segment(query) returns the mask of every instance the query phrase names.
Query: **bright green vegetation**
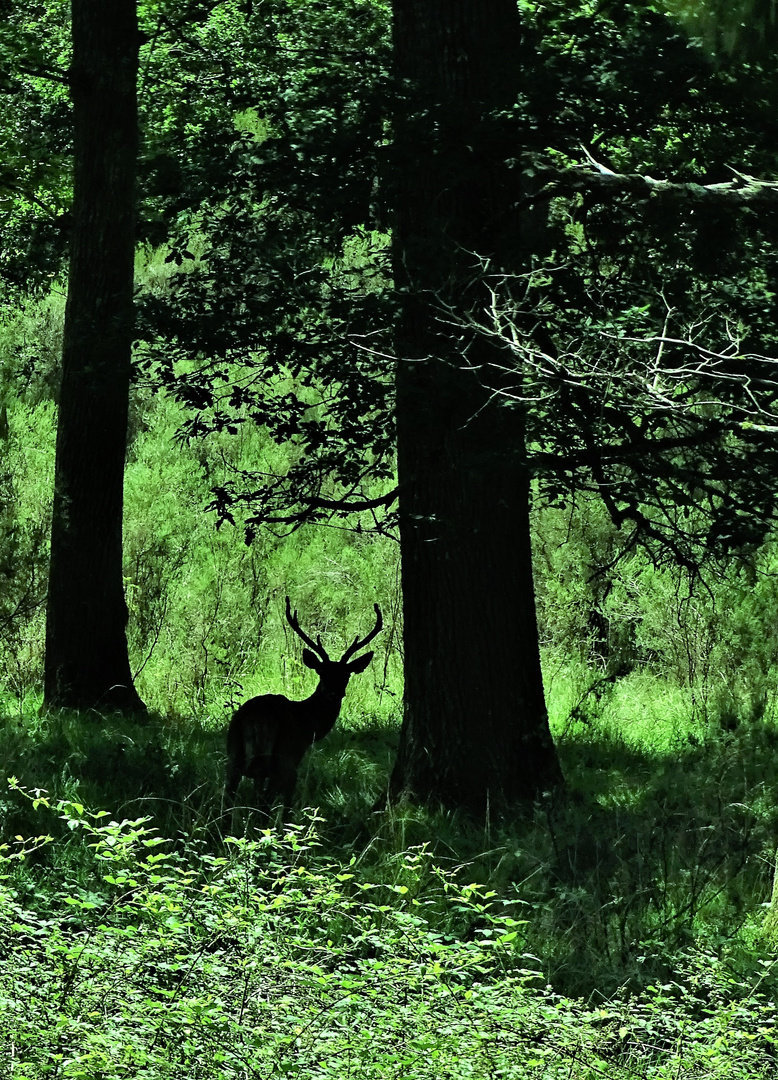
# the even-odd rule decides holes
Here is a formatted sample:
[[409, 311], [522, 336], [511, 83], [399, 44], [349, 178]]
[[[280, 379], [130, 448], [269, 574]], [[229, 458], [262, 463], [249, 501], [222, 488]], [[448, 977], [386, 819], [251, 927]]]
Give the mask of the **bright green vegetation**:
[[[674, 883], [648, 880], [658, 861], [635, 857], [615, 844], [593, 856], [581, 834], [572, 853], [546, 848], [544, 865], [537, 861], [542, 825], [522, 829], [522, 848], [512, 852], [504, 841], [474, 860], [458, 861], [447, 840], [467, 838], [453, 823], [382, 818], [372, 837], [334, 838], [325, 822], [306, 820], [282, 834], [271, 831], [217, 844], [208, 828], [187, 829], [186, 838], [166, 839], [142, 819], [90, 814], [80, 803], [35, 799], [27, 812], [40, 828], [66, 834], [55, 843], [42, 836], [12, 845], [3, 855], [0, 1038], [11, 1049], [3, 1074], [16, 1077], [233, 1077], [250, 1075], [420, 1077], [770, 1076], [774, 1074], [775, 1012], [771, 961], [737, 966], [722, 933], [696, 945], [681, 929], [703, 923], [702, 908], [716, 905], [715, 870], [703, 860]], [[630, 929], [630, 907], [650, 911], [649, 891], [656, 899], [647, 940], [632, 943], [635, 974], [654, 969], [655, 978], [634, 995], [627, 985], [577, 999], [554, 994], [532, 944], [565, 947], [575, 954], [579, 976], [593, 953], [619, 952], [618, 925]], [[685, 806], [657, 823], [653, 846], [665, 848], [668, 870], [680, 870], [672, 851], [685, 836], [697, 836]], [[444, 827], [438, 843], [410, 844], [411, 832]], [[488, 862], [504, 887], [489, 890], [476, 880]], [[614, 841], [639, 840], [635, 815]], [[577, 880], [570, 857], [589, 867]], [[608, 892], [613, 886], [637, 890], [632, 897]], [[24, 793], [15, 791], [12, 805], [24, 806]]]
[[[352, 715], [366, 710], [385, 719], [396, 716], [400, 692], [398, 551], [396, 543], [336, 527], [303, 532], [261, 533], [249, 548], [236, 528], [214, 529], [214, 516], [203, 513], [211, 488], [239, 469], [274, 471], [283, 453], [247, 423], [238, 436], [212, 437], [207, 443], [188, 445], [176, 438], [184, 416], [181, 405], [140, 388], [132, 402], [125, 486], [125, 582], [130, 615], [130, 644], [137, 684], [150, 708], [185, 717], [207, 717], [220, 726], [239, 702], [263, 689], [305, 696], [308, 674], [299, 659], [303, 647], [284, 623], [284, 597], [288, 591], [307, 625], [321, 635], [333, 654], [353, 640], [362, 619], [374, 619], [372, 604], [380, 598], [387, 625], [369, 674], [354, 680], [348, 698]], [[5, 691], [17, 696], [24, 710], [37, 708], [42, 666], [47, 535], [53, 479], [55, 412], [51, 391], [61, 335], [64, 300], [56, 295], [8, 318], [0, 338], [0, 368], [8, 394], [2, 470], [3, 517], [0, 521], [0, 641]]]
[[[247, 427], [243, 440], [187, 446], [176, 441], [177, 406], [139, 391], [134, 403], [127, 483], [125, 545], [132, 653], [142, 694], [154, 711], [143, 723], [77, 713], [37, 717], [42, 652], [45, 531], [51, 488], [54, 406], [44, 356], [56, 357], [62, 303], [49, 298], [6, 324], [1, 348], [8, 387], [0, 533], [4, 721], [0, 730], [0, 759], [21, 786], [4, 792], [0, 932], [0, 1075], [17, 1078], [319, 1076], [773, 1076], [777, 939], [768, 919], [778, 824], [773, 548], [690, 593], [681, 577], [634, 557], [606, 575], [591, 577], [612, 556], [615, 539], [604, 518], [587, 505], [572, 514], [546, 509], [536, 516], [537, 585], [549, 703], [570, 794], [514, 821], [475, 826], [456, 815], [380, 807], [397, 740], [401, 690], [397, 548], [393, 541], [331, 527], [258, 538], [249, 548], [229, 525], [216, 532], [201, 506], [221, 472], [280, 454]], [[368, 673], [352, 680], [338, 727], [301, 768], [299, 812], [286, 831], [258, 832], [245, 815], [246, 837], [233, 836], [221, 802], [224, 726], [235, 704], [264, 689], [302, 696], [313, 686], [281, 614], [288, 590], [308, 627], [337, 650], [370, 623], [373, 602], [381, 603], [387, 624]], [[24, 376], [34, 341], [35, 373]]]
[[[251, 423], [188, 445], [176, 437], [188, 414], [170, 399], [138, 386], [131, 407], [124, 544], [131, 652], [138, 690], [153, 712], [142, 723], [89, 713], [39, 716], [56, 387], [64, 297], [57, 291], [2, 313], [0, 332], [0, 762], [0, 1079], [292, 1077], [772, 1077], [775, 1073], [778, 897], [770, 909], [778, 832], [776, 692], [776, 552], [772, 544], [708, 573], [693, 591], [680, 573], [633, 555], [612, 566], [620, 539], [601, 510], [583, 496], [572, 510], [537, 506], [534, 523], [536, 580], [547, 695], [569, 791], [513, 820], [475, 824], [456, 814], [382, 805], [400, 722], [402, 666], [398, 547], [393, 539], [344, 529], [341, 522], [277, 536], [261, 531], [247, 547], [240, 531], [202, 512], [212, 489], [245, 472], [284, 473], [298, 449], [281, 449]], [[335, 653], [372, 624], [372, 604], [380, 602], [386, 623], [368, 672], [352, 681], [337, 728], [302, 764], [296, 815], [285, 829], [261, 831], [245, 809], [233, 823], [222, 806], [225, 725], [234, 707], [251, 695], [271, 690], [302, 698], [314, 685], [282, 616], [287, 591], [307, 628]], [[367, 290], [360, 269], [388, 240], [359, 222], [328, 272]], [[168, 247], [138, 257], [138, 278], [151, 294], [201, 256], [195, 220], [180, 227], [194, 258], [176, 269], [164, 260]], [[646, 159], [657, 174], [679, 174], [674, 126], [645, 123]], [[644, 168], [638, 136], [626, 141], [617, 131], [604, 146], [617, 169]], [[161, 132], [177, 130], [188, 96], [150, 96]], [[727, 122], [696, 128], [688, 167], [711, 139], [742, 134], [723, 109]], [[591, 78], [584, 19], [565, 55]], [[727, 162], [760, 174], [770, 170], [738, 145], [724, 154]], [[238, 113], [234, 128], [265, 137], [266, 122], [257, 110]], [[573, 100], [586, 112], [592, 95], [574, 83]], [[639, 99], [662, 81], [641, 77]], [[200, 134], [187, 126], [194, 163]], [[569, 234], [582, 243], [584, 227], [571, 221]]]

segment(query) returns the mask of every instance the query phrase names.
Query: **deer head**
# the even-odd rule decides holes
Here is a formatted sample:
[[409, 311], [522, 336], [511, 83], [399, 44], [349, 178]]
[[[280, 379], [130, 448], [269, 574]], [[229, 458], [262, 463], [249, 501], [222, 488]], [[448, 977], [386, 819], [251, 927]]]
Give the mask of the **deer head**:
[[375, 654], [371, 651], [353, 659], [383, 628], [380, 607], [375, 603], [376, 624], [365, 638], [357, 637], [339, 660], [331, 660], [318, 635], [315, 642], [300, 628], [297, 611], [292, 612], [288, 595], [286, 601], [286, 618], [291, 628], [307, 646], [303, 651], [303, 663], [319, 674], [319, 683], [311, 696], [303, 700], [291, 700], [284, 696], [270, 694], [254, 697], [242, 705], [233, 716], [227, 734], [227, 771], [224, 799], [231, 804], [243, 775], [252, 778], [255, 784], [255, 801], [260, 809], [269, 809], [279, 800], [285, 808], [290, 805], [296, 783], [299, 764], [310, 744], [323, 738], [333, 729], [351, 675], [363, 672]]

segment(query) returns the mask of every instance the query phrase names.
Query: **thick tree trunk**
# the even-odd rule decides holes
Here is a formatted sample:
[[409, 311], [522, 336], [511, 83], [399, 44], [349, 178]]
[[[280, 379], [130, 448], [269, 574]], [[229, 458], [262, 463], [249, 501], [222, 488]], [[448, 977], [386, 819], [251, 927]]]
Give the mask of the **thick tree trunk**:
[[396, 122], [397, 159], [400, 176], [394, 236], [396, 281], [404, 298], [398, 334], [397, 415], [405, 640], [405, 718], [391, 789], [483, 813], [489, 807], [532, 798], [562, 781], [549, 730], [542, 683], [532, 576], [528, 484], [522, 411], [506, 407], [492, 392], [498, 385], [502, 356], [479, 334], [443, 326], [440, 317], [445, 309], [462, 318], [484, 304], [488, 295], [478, 281], [478, 256], [490, 258], [494, 267], [516, 249], [515, 214], [510, 214], [503, 160], [518, 149], [504, 146], [492, 110], [509, 108], [516, 99], [518, 22], [516, 0], [394, 0], [396, 72], [409, 88], [410, 107]]
[[139, 41], [135, 0], [72, 0], [73, 58], [71, 76], [75, 131], [73, 230], [64, 338], [58, 424], [45, 661], [45, 706], [143, 709], [132, 681], [126, 639], [127, 612], [122, 580], [122, 514], [133, 316], [134, 221], [138, 127], [136, 89]]

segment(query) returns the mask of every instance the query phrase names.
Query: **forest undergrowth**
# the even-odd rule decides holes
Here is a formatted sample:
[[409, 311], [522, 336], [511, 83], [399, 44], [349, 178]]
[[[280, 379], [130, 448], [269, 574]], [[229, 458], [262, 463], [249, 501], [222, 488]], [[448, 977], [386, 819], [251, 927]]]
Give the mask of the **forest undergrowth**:
[[2, 755], [25, 780], [36, 774], [56, 796], [11, 782], [1, 802], [6, 842], [0, 852], [0, 1038], [6, 1075], [17, 1077], [230, 1076], [286, 1074], [308, 1076], [510, 1076], [774, 1076], [777, 940], [767, 917], [777, 806], [764, 774], [778, 765], [775, 729], [764, 724], [670, 754], [641, 753], [620, 739], [569, 740], [560, 744], [570, 789], [566, 796], [511, 819], [476, 824], [455, 814], [399, 807], [370, 810], [385, 781], [393, 739], [385, 727], [338, 733], [316, 750], [304, 777], [301, 805], [283, 827], [245, 815], [234, 832], [221, 804], [221, 733], [152, 716], [143, 724], [64, 714], [4, 727]]
[[[776, 549], [770, 544], [739, 564], [716, 569], [693, 591], [679, 574], [632, 555], [609, 572], [620, 537], [591, 504], [535, 512], [536, 585], [549, 709], [567, 783], [566, 792], [514, 815], [475, 823], [457, 813], [382, 804], [397, 741], [403, 695], [397, 544], [390, 538], [326, 527], [244, 542], [239, 528], [216, 529], [203, 507], [223, 472], [281, 454], [247, 428], [237, 437], [193, 446], [177, 441], [178, 407], [141, 390], [134, 400], [126, 486], [125, 571], [134, 671], [150, 715], [138, 721], [91, 713], [39, 715], [47, 536], [53, 466], [54, 379], [61, 306], [55, 294], [6, 324], [0, 340], [4, 385], [16, 388], [0, 402], [0, 660], [2, 664], [0, 910], [0, 1075], [26, 1080], [48, 1077], [441, 1076], [774, 1076], [778, 909], [771, 901], [778, 835], [776, 685]], [[241, 810], [234, 821], [222, 805], [225, 725], [237, 704], [259, 691], [304, 696], [313, 686], [282, 613], [288, 592], [306, 627], [336, 652], [371, 624], [375, 601], [383, 607], [385, 628], [368, 672], [352, 680], [337, 729], [303, 761], [294, 816], [278, 829]]]

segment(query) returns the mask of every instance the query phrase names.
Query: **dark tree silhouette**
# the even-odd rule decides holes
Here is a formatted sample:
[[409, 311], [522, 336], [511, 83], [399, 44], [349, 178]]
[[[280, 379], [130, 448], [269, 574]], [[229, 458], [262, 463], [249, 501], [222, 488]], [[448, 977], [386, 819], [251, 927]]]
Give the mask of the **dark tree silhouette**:
[[395, 279], [403, 298], [397, 342], [397, 432], [405, 642], [405, 712], [400, 751], [392, 781], [392, 789], [484, 812], [487, 806], [532, 797], [562, 780], [548, 725], [541, 674], [532, 573], [529, 521], [529, 474], [526, 463], [523, 411], [500, 404], [489, 370], [501, 360], [484, 336], [447, 332], [440, 319], [441, 308], [467, 312], [480, 276], [477, 255], [500, 263], [506, 249], [515, 252], [517, 238], [508, 209], [510, 189], [504, 161], [507, 156], [494, 111], [511, 107], [518, 92], [519, 21], [515, 0], [396, 0], [394, 7], [394, 51], [397, 75], [408, 94], [395, 128], [398, 182], [394, 236]]
[[74, 108], [74, 195], [72, 237], [62, 363], [46, 633], [45, 704], [51, 706], [139, 709], [144, 707], [133, 685], [126, 641], [127, 611], [122, 582], [122, 512], [133, 314], [135, 187], [138, 134], [136, 87], [139, 41], [135, 0], [72, 0], [73, 58], [69, 78]]

